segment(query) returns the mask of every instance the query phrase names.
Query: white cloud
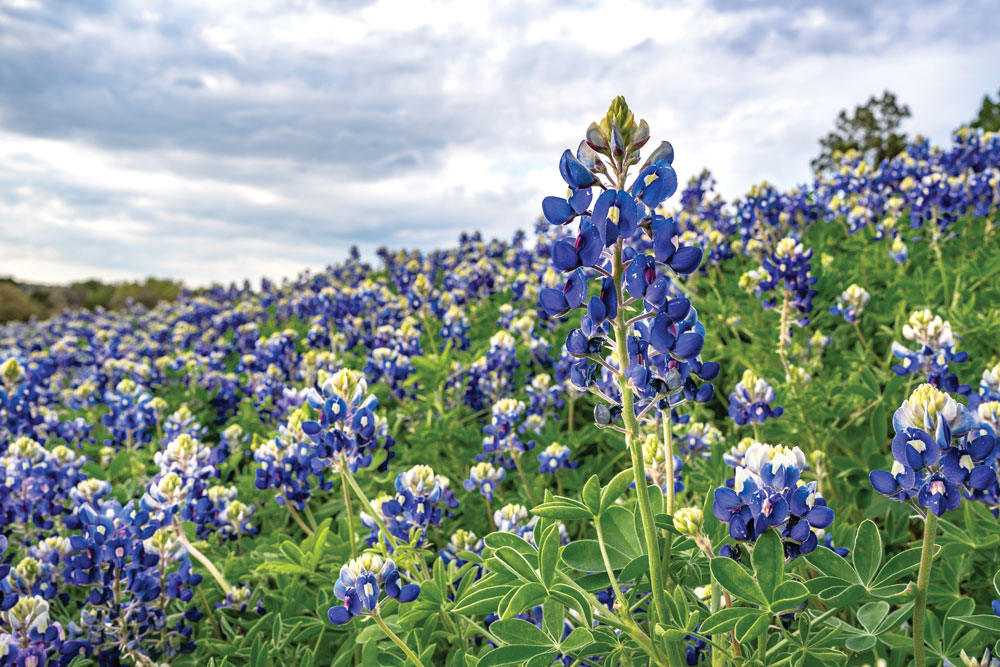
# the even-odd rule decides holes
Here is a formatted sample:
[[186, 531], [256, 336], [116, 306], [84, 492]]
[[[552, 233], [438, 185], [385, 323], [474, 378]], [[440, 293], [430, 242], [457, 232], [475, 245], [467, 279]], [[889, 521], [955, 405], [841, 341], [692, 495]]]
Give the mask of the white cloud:
[[463, 229], [504, 235], [533, 224], [542, 195], [564, 189], [555, 167], [562, 149], [575, 146], [585, 128], [620, 93], [652, 126], [654, 138], [673, 142], [681, 179], [709, 166], [727, 197], [765, 179], [786, 187], [808, 179], [808, 162], [838, 111], [889, 88], [914, 110], [906, 129], [944, 143], [953, 128], [973, 115], [983, 94], [996, 88], [994, 63], [998, 41], [976, 14], [998, 12], [982, 2], [915, 6], [907, 12], [868, 3], [730, 3], [725, 0], [690, 0], [663, 6], [633, 0], [579, 4], [556, 2], [484, 3], [381, 0], [358, 7], [310, 1], [145, 3], [137, 0], [104, 11], [28, 2], [0, 9], [0, 273], [30, 280], [171, 276], [193, 284], [267, 276], [275, 278], [340, 259], [352, 243], [369, 252], [380, 245], [449, 246]]

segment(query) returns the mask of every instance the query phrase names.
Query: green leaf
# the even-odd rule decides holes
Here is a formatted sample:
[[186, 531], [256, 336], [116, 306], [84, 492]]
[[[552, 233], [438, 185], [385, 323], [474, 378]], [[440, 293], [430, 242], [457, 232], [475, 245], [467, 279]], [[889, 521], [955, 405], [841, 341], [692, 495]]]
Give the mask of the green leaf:
[[779, 585], [775, 591], [769, 607], [773, 613], [777, 614], [796, 606], [805, 600], [809, 597], [809, 591], [805, 585], [797, 581], [786, 581]]
[[549, 597], [543, 602], [542, 609], [543, 629], [548, 633], [550, 637], [561, 638], [565, 625], [565, 607], [559, 600], [554, 597]]
[[842, 558], [831, 550], [826, 548], [818, 548], [805, 556], [807, 561], [825, 575], [835, 577], [843, 580], [847, 583], [867, 583], [861, 581], [857, 574], [846, 559]]
[[548, 528], [542, 539], [538, 555], [539, 569], [542, 583], [548, 588], [551, 588], [555, 577], [555, 571], [559, 561], [560, 555], [560, 544], [559, 531], [557, 526], [553, 525]]
[[584, 503], [594, 516], [599, 516], [601, 508], [601, 488], [599, 479], [596, 475], [592, 475], [583, 486], [581, 495]]
[[535, 625], [526, 621], [514, 618], [514, 619], [497, 621], [489, 626], [490, 632], [507, 644], [537, 645], [542, 646], [551, 646], [552, 642], [550, 638]]
[[859, 527], [857, 531], [854, 545], [851, 551], [851, 556], [854, 567], [862, 582], [866, 584], [871, 582], [880, 565], [883, 552], [881, 537], [877, 526], [870, 520], [865, 520]]
[[862, 652], [872, 649], [876, 643], [876, 637], [870, 634], [862, 634], [864, 635], [852, 636], [845, 641], [845, 646], [852, 651], [857, 652]]
[[979, 614], [981, 615], [959, 616], [953, 617], [951, 620], [972, 626], [989, 632], [995, 635], [1000, 635], [1000, 617], [992, 614]]
[[767, 606], [767, 600], [754, 580], [741, 566], [731, 559], [727, 558], [713, 558], [711, 562], [711, 571], [716, 580], [728, 591], [740, 600], [752, 603], [762, 607]]
[[921, 549], [908, 549], [891, 557], [880, 570], [873, 587], [880, 587], [893, 582], [905, 575], [916, 570], [919, 566], [921, 555]]
[[634, 517], [633, 511], [624, 507], [615, 505], [608, 509], [600, 518], [601, 526], [604, 534], [605, 542], [631, 558], [646, 554], [645, 546], [636, 532]]
[[780, 538], [775, 530], [766, 530], [754, 544], [752, 552], [752, 562], [757, 582], [761, 591], [766, 599], [770, 601], [774, 599], [775, 590], [782, 581], [784, 569], [784, 553]]
[[497, 612], [499, 603], [507, 593], [511, 590], [510, 585], [497, 585], [473, 590], [469, 595], [463, 598], [452, 608], [452, 612], [470, 615], [482, 615]]
[[714, 613], [701, 623], [700, 633], [706, 635], [711, 635], [728, 632], [733, 630], [738, 622], [747, 616], [752, 616], [767, 615], [763, 610], [747, 607], [736, 607], [734, 608], [724, 608]]
[[536, 551], [535, 547], [519, 536], [508, 532], [493, 532], [488, 534], [483, 538], [485, 545], [494, 549], [499, 549], [502, 547], [509, 547], [521, 554], [526, 555], [534, 555]]
[[292, 542], [286, 540], [280, 544], [279, 549], [289, 562], [297, 564], [303, 564], [303, 553], [299, 546]]
[[593, 516], [589, 509], [580, 502], [566, 499], [557, 501], [543, 503], [533, 508], [531, 512], [539, 516], [559, 520], [567, 520], [591, 518]]
[[736, 638], [741, 644], [752, 640], [763, 634], [767, 630], [770, 620], [770, 615], [765, 613], [755, 616], [745, 616], [737, 621], [735, 628]]
[[509, 619], [531, 607], [537, 606], [546, 598], [546, 589], [539, 583], [527, 583], [516, 589], [503, 608], [499, 610], [502, 619]]
[[877, 601], [868, 603], [859, 608], [857, 612], [857, 618], [861, 625], [870, 633], [875, 634], [877, 629], [888, 613], [890, 606], [886, 601]]
[[600, 505], [600, 512], [602, 513], [610, 507], [614, 505], [615, 501], [628, 489], [634, 478], [633, 471], [629, 468], [617, 474], [601, 492]]
[[584, 648], [594, 642], [593, 633], [588, 629], [581, 627], [577, 627], [560, 643], [560, 648], [563, 653], [572, 653]]
[[543, 646], [531, 645], [507, 645], [494, 649], [480, 658], [477, 667], [490, 667], [515, 664], [520, 665], [527, 665], [533, 659], [550, 653], [554, 658], [556, 651]]
[[[575, 608], [585, 619], [588, 626], [593, 626], [593, 614], [592, 599], [585, 593], [573, 587], [563, 583], [558, 583], [553, 587], [552, 594], [559, 597], [567, 606]], [[575, 605], [568, 601], [571, 600], [575, 601]]]
[[487, 559], [487, 564], [493, 564], [497, 558], [506, 565], [519, 577], [528, 582], [534, 582], [538, 581], [538, 576], [535, 569], [523, 555], [511, 547], [504, 546], [494, 551], [494, 558]]
[[[605, 568], [599, 542], [595, 540], [579, 540], [569, 543], [562, 551], [562, 559], [571, 568], [586, 572], [604, 572]], [[632, 560], [617, 549], [609, 545], [605, 545], [612, 568], [616, 570], [623, 568]]]

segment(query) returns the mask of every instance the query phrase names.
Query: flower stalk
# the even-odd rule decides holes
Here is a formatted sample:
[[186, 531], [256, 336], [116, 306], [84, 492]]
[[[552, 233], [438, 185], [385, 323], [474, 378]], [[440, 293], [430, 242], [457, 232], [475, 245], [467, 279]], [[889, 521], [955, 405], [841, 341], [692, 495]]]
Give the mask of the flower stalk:
[[926, 603], [935, 544], [937, 523], [937, 516], [929, 510], [925, 515], [923, 540], [913, 613], [914, 664], [918, 667], [925, 667], [926, 663], [924, 635]]

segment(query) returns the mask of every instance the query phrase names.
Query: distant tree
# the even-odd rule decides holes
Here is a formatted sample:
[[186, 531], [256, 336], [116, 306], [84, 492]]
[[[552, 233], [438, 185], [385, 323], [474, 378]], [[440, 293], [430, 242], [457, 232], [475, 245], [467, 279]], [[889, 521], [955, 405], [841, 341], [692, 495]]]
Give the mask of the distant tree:
[[975, 119], [969, 123], [969, 127], [980, 128], [986, 131], [1000, 131], [1000, 90], [998, 90], [996, 102], [988, 94], [984, 96], [981, 106]]
[[48, 314], [48, 308], [34, 300], [14, 283], [10, 281], [1, 281], [0, 286], [0, 323], [15, 320], [26, 320], [33, 316], [43, 316]]
[[852, 149], [860, 151], [868, 162], [874, 165], [899, 154], [906, 147], [906, 135], [896, 131], [903, 120], [912, 115], [908, 106], [899, 104], [894, 93], [885, 90], [881, 98], [872, 97], [864, 104], [856, 107], [853, 114], [849, 116], [847, 110], [842, 110], [835, 121], [835, 130], [819, 140], [822, 149], [818, 157], [810, 163], [816, 172], [828, 171], [834, 164], [834, 154]]

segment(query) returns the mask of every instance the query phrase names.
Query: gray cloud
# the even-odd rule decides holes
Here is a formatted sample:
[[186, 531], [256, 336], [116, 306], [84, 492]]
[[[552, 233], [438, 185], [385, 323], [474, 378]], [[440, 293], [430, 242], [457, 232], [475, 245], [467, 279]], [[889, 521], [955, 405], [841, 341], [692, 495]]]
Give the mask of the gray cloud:
[[380, 245], [431, 247], [450, 244], [460, 231], [478, 228], [498, 235], [531, 226], [542, 193], [562, 188], [554, 164], [614, 95], [623, 93], [660, 136], [675, 142], [682, 177], [709, 165], [729, 196], [764, 178], [788, 186], [807, 177], [808, 160], [837, 111], [890, 87], [915, 109], [914, 127], [943, 142], [952, 128], [973, 114], [983, 92], [996, 88], [991, 62], [999, 39], [987, 31], [999, 12], [986, 2], [895, 6], [866, 2], [742, 2], [715, 0], [660, 3], [474, 3], [310, 1], [255, 3], [53, 1], [15, 0], [0, 8], [0, 271], [35, 280], [164, 274], [197, 283], [287, 273], [339, 259], [352, 242], [369, 251]]

